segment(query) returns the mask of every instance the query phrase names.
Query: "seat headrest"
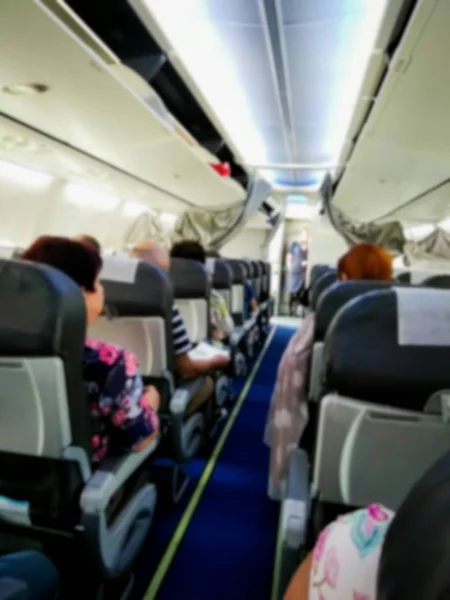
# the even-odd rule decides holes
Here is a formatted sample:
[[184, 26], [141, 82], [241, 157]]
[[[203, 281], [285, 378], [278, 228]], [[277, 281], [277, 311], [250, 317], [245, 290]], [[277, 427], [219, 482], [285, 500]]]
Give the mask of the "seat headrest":
[[448, 541], [450, 537], [450, 517], [448, 508], [450, 504], [450, 453], [445, 453], [422, 477], [413, 487], [400, 507], [389, 527], [384, 541], [378, 570], [377, 593], [377, 600], [440, 600], [448, 597], [450, 586], [450, 573], [448, 566], [450, 559]]
[[154, 316], [160, 316], [165, 317], [171, 314], [173, 299], [172, 285], [169, 276], [160, 268], [147, 262], [128, 257], [114, 256], [103, 256], [103, 266], [100, 277], [105, 289], [105, 305], [108, 311], [115, 316], [137, 317]]
[[311, 287], [310, 300], [311, 309], [314, 311], [316, 309], [318, 301], [322, 293], [337, 280], [337, 269], [329, 269], [328, 271], [320, 276]]
[[397, 282], [404, 283], [404, 284], [411, 283], [411, 272], [409, 271], [405, 271], [407, 272], [404, 272], [397, 274], [395, 278]]
[[232, 273], [232, 284], [243, 284], [245, 279], [245, 273], [244, 268], [240, 260], [233, 259], [224, 259], [226, 263], [230, 268]]
[[232, 271], [230, 266], [223, 260], [218, 259], [214, 261], [213, 283], [213, 287], [218, 290], [223, 289], [230, 289], [232, 284]]
[[315, 341], [322, 341], [325, 337], [327, 330], [334, 317], [343, 306], [352, 299], [370, 291], [392, 287], [396, 283], [392, 282], [369, 280], [355, 280], [351, 281], [336, 281], [327, 289], [322, 294], [317, 304], [315, 318], [315, 332], [314, 337]]
[[250, 275], [252, 278], [256, 278], [260, 276], [259, 266], [258, 262], [255, 260], [250, 260], [252, 261], [248, 261], [248, 262], [250, 269]]
[[446, 289], [450, 289], [450, 274], [437, 274], [439, 275], [434, 275], [427, 278], [423, 280], [422, 285], [429, 287], [435, 288]]
[[310, 282], [311, 286], [324, 274], [330, 270], [332, 268], [328, 265], [322, 264], [315, 264], [311, 269], [310, 278]]
[[343, 395], [368, 401], [414, 409], [421, 409], [432, 394], [439, 390], [449, 389], [450, 383], [450, 293], [442, 290], [405, 286], [367, 293], [352, 300], [340, 310], [328, 329], [325, 339], [323, 358], [323, 383], [326, 391], [335, 391]]
[[170, 274], [174, 290], [174, 295], [175, 299], [194, 299], [203, 298], [208, 299], [210, 287], [207, 271], [203, 265], [197, 261], [180, 258], [171, 258]]
[[86, 329], [86, 319], [85, 306], [80, 287], [71, 279], [60, 271], [46, 265], [22, 261], [0, 259], [0, 353], [4, 356], [26, 356], [30, 357], [49, 356], [58, 356], [81, 361]]

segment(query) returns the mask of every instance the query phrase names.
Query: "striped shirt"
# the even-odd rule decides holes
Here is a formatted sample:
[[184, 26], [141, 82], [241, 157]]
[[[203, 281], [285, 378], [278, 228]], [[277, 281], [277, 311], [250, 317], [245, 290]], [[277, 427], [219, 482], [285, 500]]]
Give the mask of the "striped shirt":
[[185, 324], [181, 315], [178, 308], [173, 304], [172, 315], [172, 333], [174, 353], [176, 357], [185, 354], [191, 350], [192, 346], [191, 342], [189, 339]]

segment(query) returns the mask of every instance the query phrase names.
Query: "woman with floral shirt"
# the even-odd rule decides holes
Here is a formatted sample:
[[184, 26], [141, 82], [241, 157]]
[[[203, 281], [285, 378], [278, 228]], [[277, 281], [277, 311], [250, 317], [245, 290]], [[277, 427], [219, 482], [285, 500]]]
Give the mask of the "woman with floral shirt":
[[[159, 421], [157, 413], [160, 399], [157, 390], [152, 387], [145, 388], [138, 370], [138, 359], [131, 353], [112, 344], [94, 340], [86, 339], [83, 358], [83, 372], [92, 425], [92, 437], [93, 463], [99, 463], [108, 453], [128, 451], [140, 452], [150, 444], [159, 431]], [[41, 236], [22, 255], [23, 259], [52, 266], [62, 271], [80, 285], [86, 305], [87, 325], [91, 324], [102, 313], [104, 302], [104, 291], [99, 279], [102, 262], [101, 256], [92, 245], [62, 237]]]

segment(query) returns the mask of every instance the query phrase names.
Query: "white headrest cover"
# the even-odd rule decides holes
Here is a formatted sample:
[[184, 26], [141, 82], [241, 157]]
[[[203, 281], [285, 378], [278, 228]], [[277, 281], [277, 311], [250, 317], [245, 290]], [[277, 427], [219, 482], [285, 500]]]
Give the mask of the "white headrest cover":
[[450, 290], [446, 290], [426, 288], [416, 288], [400, 287], [395, 289], [397, 297], [398, 341], [399, 346], [450, 346]]
[[131, 284], [135, 282], [137, 269], [140, 260], [133, 258], [119, 256], [103, 255], [103, 266], [100, 275], [100, 280], [114, 281], [122, 283], [127, 283]]

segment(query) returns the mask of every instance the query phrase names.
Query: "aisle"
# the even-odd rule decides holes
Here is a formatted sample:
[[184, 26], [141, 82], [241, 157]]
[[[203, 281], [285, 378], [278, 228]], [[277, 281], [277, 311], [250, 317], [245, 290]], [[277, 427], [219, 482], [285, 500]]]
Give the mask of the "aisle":
[[[254, 600], [265, 600], [269, 598], [273, 568], [278, 517], [278, 505], [267, 498], [268, 451], [262, 442], [265, 420], [280, 357], [293, 331], [289, 328], [279, 327], [275, 332], [247, 394], [242, 408], [233, 425], [213, 471], [156, 597], [160, 600], [225, 600], [247, 598]], [[147, 592], [146, 598], [153, 600], [157, 585]]]

